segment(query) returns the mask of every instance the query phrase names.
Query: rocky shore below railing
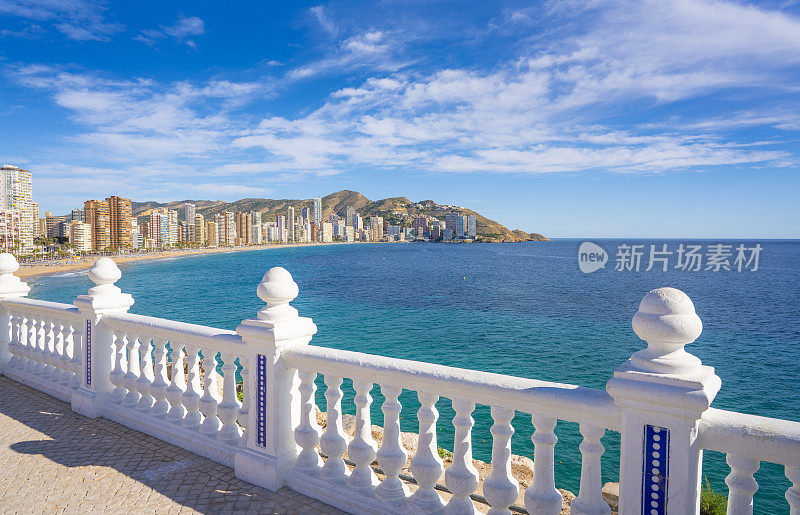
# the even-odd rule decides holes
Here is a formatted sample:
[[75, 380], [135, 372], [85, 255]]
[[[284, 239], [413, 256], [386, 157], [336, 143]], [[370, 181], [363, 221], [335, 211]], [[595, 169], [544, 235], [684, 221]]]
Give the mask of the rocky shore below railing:
[[[511, 473], [520, 485], [518, 498], [515, 504], [520, 507], [524, 507], [524, 491], [531, 483], [533, 476], [533, 460], [527, 457], [512, 454], [511, 463]], [[412, 475], [410, 468], [411, 460], [417, 449], [418, 435], [412, 432], [401, 432], [401, 442], [408, 454], [407, 462], [400, 474]], [[612, 513], [617, 514], [619, 487], [619, 483], [608, 482], [603, 487], [603, 498], [609, 504]], [[483, 485], [485, 478], [491, 473], [491, 464], [473, 458], [473, 463], [479, 474], [479, 484], [474, 493], [483, 496]], [[342, 414], [342, 423], [344, 432], [351, 436], [355, 435], [356, 420], [354, 415]], [[558, 489], [563, 497], [561, 515], [569, 514], [571, 504], [576, 495], [566, 489]], [[383, 440], [383, 428], [377, 425], [371, 425], [372, 436], [379, 446]], [[316, 414], [317, 422], [321, 428], [325, 428], [327, 424], [327, 415], [317, 407]], [[452, 454], [448, 451], [441, 450], [440, 455], [446, 466], [451, 462]], [[477, 503], [477, 510], [485, 514], [489, 508], [488, 504]], [[446, 492], [441, 492], [442, 497], [446, 500], [450, 499], [450, 494]], [[438, 483], [445, 484], [445, 479], [443, 472]], [[412, 491], [417, 487], [413, 484], [407, 484]]]

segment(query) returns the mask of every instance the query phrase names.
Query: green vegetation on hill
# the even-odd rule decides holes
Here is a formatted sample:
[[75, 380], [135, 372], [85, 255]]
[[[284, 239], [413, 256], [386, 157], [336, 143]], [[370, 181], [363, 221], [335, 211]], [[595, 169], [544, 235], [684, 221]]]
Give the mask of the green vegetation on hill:
[[[411, 226], [413, 216], [426, 215], [432, 216], [444, 221], [446, 214], [475, 215], [476, 219], [477, 241], [492, 242], [546, 241], [549, 240], [540, 234], [526, 232], [518, 229], [513, 231], [493, 220], [487, 218], [472, 210], [456, 206], [440, 205], [432, 200], [414, 202], [405, 197], [395, 197], [372, 201], [356, 191], [344, 190], [322, 197], [323, 220], [327, 220], [332, 213], [344, 218], [348, 206], [352, 206], [364, 218], [372, 216], [381, 216], [392, 224], [407, 227]], [[265, 220], [274, 221], [276, 215], [286, 213], [288, 207], [293, 207], [298, 215], [303, 207], [312, 207], [313, 199], [270, 199], [248, 198], [228, 203], [223, 201], [195, 200], [176, 201], [167, 203], [145, 202], [133, 202], [133, 214], [141, 217], [149, 215], [153, 208], [165, 207], [179, 212], [179, 220], [184, 218], [183, 204], [187, 202], [196, 204], [198, 213], [208, 218], [221, 211], [255, 211], [263, 213]]]

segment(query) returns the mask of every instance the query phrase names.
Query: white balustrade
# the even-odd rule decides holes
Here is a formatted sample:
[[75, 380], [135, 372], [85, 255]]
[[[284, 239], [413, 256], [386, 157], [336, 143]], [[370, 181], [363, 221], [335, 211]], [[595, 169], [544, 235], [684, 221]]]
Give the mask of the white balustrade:
[[218, 406], [221, 401], [218, 391], [215, 352], [204, 348], [203, 357], [203, 366], [205, 374], [203, 380], [203, 395], [200, 399], [199, 404], [199, 410], [203, 416], [203, 421], [200, 430], [205, 434], [216, 435], [222, 426], [221, 422], [217, 416]]
[[605, 428], [588, 423], [581, 423], [579, 427], [583, 440], [579, 446], [582, 457], [581, 475], [579, 495], [571, 502], [571, 513], [578, 515], [610, 514], [610, 508], [602, 496], [601, 457], [605, 449], [601, 442]]
[[217, 413], [222, 424], [219, 437], [223, 440], [233, 443], [237, 443], [240, 439], [242, 434], [241, 430], [236, 422], [241, 405], [237, 399], [236, 382], [235, 374], [237, 368], [235, 362], [237, 356], [229, 352], [222, 352], [223, 396], [221, 402], [217, 408]]
[[318, 373], [310, 370], [299, 370], [300, 383], [299, 387], [300, 397], [300, 418], [299, 423], [294, 431], [295, 440], [302, 450], [299, 454], [295, 463], [295, 467], [304, 472], [315, 475], [322, 466], [323, 462], [317, 451], [317, 447], [320, 443], [320, 428], [316, 420], [315, 399], [315, 393], [317, 389], [315, 382]]
[[491, 406], [491, 413], [493, 421], [491, 432], [493, 438], [491, 462], [491, 470], [489, 476], [485, 479], [483, 488], [485, 496], [492, 508], [487, 512], [493, 515], [510, 514], [509, 507], [515, 503], [519, 494], [519, 482], [512, 476], [511, 461], [511, 440], [514, 430], [511, 422], [514, 416], [514, 410], [509, 409], [498, 406]]
[[128, 334], [126, 339], [127, 347], [127, 371], [122, 379], [127, 392], [122, 401], [122, 405], [130, 407], [135, 407], [138, 403], [141, 397], [140, 393], [137, 389], [139, 385], [138, 381], [140, 374], [141, 359], [139, 354], [140, 344], [138, 335], [134, 334]]
[[157, 337], [153, 339], [154, 347], [154, 357], [153, 380], [149, 387], [149, 391], [150, 395], [153, 399], [152, 414], [157, 417], [165, 417], [170, 409], [170, 405], [167, 399], [168, 378], [167, 355], [167, 339]]
[[[570, 507], [575, 514], [610, 513], [601, 493], [602, 438], [606, 429], [621, 433], [620, 514], [670, 506], [670, 512], [695, 512], [699, 496], [702, 449], [710, 449], [727, 454], [729, 514], [752, 513], [758, 501], [755, 474], [761, 461], [782, 464], [791, 485], [785, 495], [791, 514], [800, 515], [800, 423], [717, 410], [709, 406], [722, 383], [713, 371], [683, 349], [698, 337], [703, 327], [688, 296], [667, 287], [646, 294], [633, 321], [634, 332], [648, 344], [617, 369], [603, 390], [488, 373], [307, 345], [317, 327], [289, 304], [299, 292], [288, 271], [278, 268], [269, 271], [256, 290], [266, 305], [255, 318], [244, 320], [235, 332], [127, 313], [134, 300], [114, 285], [122, 274], [110, 258], [98, 259], [88, 276], [95, 285], [69, 305], [25, 298], [29, 287], [13, 275], [19, 266], [10, 254], [0, 254], [0, 318], [8, 329], [0, 332], [0, 373], [72, 403], [74, 411], [92, 417], [103, 416], [236, 468], [236, 476], [275, 490], [285, 485], [347, 511], [367, 513], [423, 512], [474, 513], [479, 477], [472, 461], [472, 414], [477, 403], [492, 407], [491, 471], [482, 488], [492, 514], [508, 514], [519, 496], [519, 485], [511, 470], [513, 423], [515, 411], [532, 415], [534, 455], [533, 482], [525, 491], [524, 504], [531, 514], [559, 514], [563, 500], [553, 480], [557, 421], [579, 422], [582, 461], [579, 494]], [[410, 467], [417, 485], [412, 496], [403, 473], [407, 458], [400, 434], [401, 385], [418, 393], [418, 445]], [[453, 399], [453, 462], [445, 469], [438, 453], [436, 401], [441, 397]], [[351, 440], [342, 430], [342, 378], [353, 380], [356, 432]], [[372, 385], [379, 384], [383, 397], [383, 441], [378, 449], [371, 431]], [[316, 374], [325, 376], [328, 420], [323, 434], [315, 419]], [[445, 506], [437, 490], [442, 473], [452, 495]], [[648, 456], [651, 470], [642, 470], [642, 457], [651, 451], [659, 456]], [[237, 396], [237, 361], [242, 382], [242, 403]], [[659, 481], [669, 463], [669, 484]], [[380, 482], [373, 468], [375, 459], [384, 478]], [[343, 458], [346, 452], [354, 467], [351, 473]]]
[[115, 360], [113, 369], [110, 373], [110, 381], [114, 386], [110, 399], [113, 402], [120, 403], [125, 398], [127, 391], [125, 384], [125, 377], [128, 367], [127, 344], [126, 334], [120, 332], [114, 332], [114, 344]]
[[727, 509], [727, 513], [731, 515], [747, 515], [753, 513], [753, 496], [758, 489], [758, 485], [753, 476], [758, 469], [760, 464], [758, 460], [731, 454], [726, 455], [726, 461], [731, 470], [730, 474], [726, 477], [725, 481], [729, 489]]
[[[363, 495], [372, 495], [379, 482], [371, 466], [377, 455], [377, 444], [372, 436], [370, 408], [373, 400], [370, 393], [373, 386], [373, 382], [362, 380], [353, 380], [355, 392], [354, 403], [357, 407], [354, 436], [348, 447], [348, 456], [355, 464], [348, 481], [351, 488]], [[313, 399], [313, 388], [311, 391]]]
[[785, 465], [785, 476], [791, 481], [792, 485], [786, 492], [785, 496], [790, 506], [790, 515], [800, 515], [800, 465], [797, 466]]
[[135, 408], [141, 411], [149, 411], [153, 406], [155, 401], [150, 391], [151, 386], [154, 380], [154, 367], [152, 355], [153, 351], [151, 344], [151, 338], [145, 337], [140, 337], [141, 344], [139, 353], [140, 357], [140, 375], [137, 381], [137, 390], [141, 396]]
[[400, 434], [400, 415], [402, 406], [398, 399], [402, 389], [390, 384], [380, 384], [381, 392], [385, 398], [382, 408], [384, 416], [384, 431], [382, 444], [377, 453], [377, 460], [386, 476], [376, 489], [376, 497], [390, 504], [397, 504], [405, 502], [408, 492], [408, 487], [400, 480], [399, 475], [407, 460], [407, 454], [401, 443]]
[[186, 415], [186, 409], [182, 402], [183, 395], [187, 388], [186, 377], [184, 370], [185, 360], [184, 346], [173, 340], [170, 342], [171, 348], [170, 356], [172, 361], [171, 370], [171, 382], [166, 391], [166, 397], [170, 405], [170, 408], [167, 415], [167, 420], [174, 423], [181, 423]]
[[472, 413], [475, 408], [475, 403], [460, 399], [453, 399], [453, 407], [456, 413], [452, 423], [455, 429], [453, 455], [452, 464], [445, 470], [445, 484], [453, 495], [446, 506], [445, 513], [454, 514], [476, 513], [476, 509], [470, 497], [479, 484], [479, 474], [473, 463], [472, 456], [472, 436], [471, 431], [474, 424]]
[[181, 401], [186, 409], [186, 414], [181, 425], [193, 429], [198, 429], [202, 422], [203, 417], [199, 410], [200, 399], [201, 395], [200, 376], [200, 363], [199, 348], [193, 345], [185, 344], [186, 356], [186, 366], [187, 372], [186, 389], [181, 397]]
[[324, 380], [327, 387], [325, 394], [327, 405], [327, 421], [325, 430], [321, 437], [320, 446], [322, 452], [326, 454], [327, 458], [321, 470], [321, 476], [330, 482], [335, 483], [346, 482], [349, 471], [342, 458], [347, 450], [347, 436], [342, 429], [342, 416], [341, 407], [342, 393], [341, 386], [343, 378], [326, 374]]
[[438, 418], [438, 412], [434, 406], [439, 396], [425, 392], [418, 392], [420, 407], [417, 412], [417, 418], [419, 423], [418, 442], [417, 451], [411, 461], [411, 471], [419, 486], [409, 500], [409, 505], [414, 509], [424, 513], [441, 511], [444, 507], [444, 503], [434, 488], [443, 472], [443, 463], [438, 454], [438, 448], [436, 434], [436, 422]]

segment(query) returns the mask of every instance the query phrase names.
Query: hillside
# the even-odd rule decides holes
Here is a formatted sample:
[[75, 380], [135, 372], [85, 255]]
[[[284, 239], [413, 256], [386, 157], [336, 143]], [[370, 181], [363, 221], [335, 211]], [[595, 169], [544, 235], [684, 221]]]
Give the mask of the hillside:
[[[485, 217], [475, 211], [458, 206], [440, 205], [432, 200], [414, 202], [405, 197], [395, 197], [372, 201], [356, 191], [344, 190], [322, 197], [323, 219], [328, 219], [332, 213], [344, 217], [348, 206], [353, 206], [362, 217], [381, 216], [393, 224], [410, 227], [413, 215], [429, 215], [444, 221], [445, 214], [453, 212], [463, 215], [475, 215], [478, 240], [487, 242], [549, 241], [541, 234], [525, 232], [519, 229], [512, 231], [498, 222]], [[133, 215], [141, 217], [149, 215], [153, 208], [164, 207], [179, 211], [179, 220], [184, 218], [183, 203], [190, 202], [196, 204], [198, 213], [208, 217], [223, 211], [256, 211], [265, 214], [267, 220], [274, 220], [275, 215], [286, 213], [287, 208], [292, 206], [298, 215], [302, 207], [311, 207], [314, 199], [270, 199], [248, 198], [228, 203], [223, 201], [195, 200], [176, 201], [167, 203], [147, 202], [133, 202]]]

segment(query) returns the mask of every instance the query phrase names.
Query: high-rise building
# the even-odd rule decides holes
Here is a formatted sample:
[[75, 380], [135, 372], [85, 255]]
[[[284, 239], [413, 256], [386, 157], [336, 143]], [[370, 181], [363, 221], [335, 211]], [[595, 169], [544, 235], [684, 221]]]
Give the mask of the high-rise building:
[[287, 218], [286, 222], [287, 226], [287, 234], [288, 242], [292, 243], [296, 241], [295, 226], [295, 219], [294, 208], [290, 205], [287, 210]]
[[311, 216], [311, 210], [308, 206], [304, 206], [301, 208], [301, 212], [300, 214], [303, 219], [303, 223], [305, 224], [305, 222], [309, 220]]
[[[314, 198], [313, 203], [314, 221], [318, 229], [318, 232], [321, 233], [321, 227], [322, 219], [322, 205], [321, 198]], [[321, 234], [320, 235], [321, 240]]]
[[228, 246], [232, 246], [236, 245], [236, 241], [237, 235], [235, 213], [230, 211], [224, 211], [215, 215], [215, 221], [217, 224], [217, 228], [219, 241], [219, 245]]
[[70, 220], [73, 221], [78, 221], [85, 222], [85, 213], [83, 209], [72, 209], [70, 215]]
[[345, 221], [346, 225], [355, 227], [357, 222], [356, 223], [357, 212], [353, 206], [347, 206], [346, 211], [345, 217]]
[[36, 221], [38, 217], [38, 208], [36, 216], [33, 212], [32, 185], [31, 172], [12, 165], [2, 165], [0, 169], [0, 209], [14, 209], [19, 210], [22, 218], [20, 229], [20, 246], [24, 249], [32, 247]]
[[132, 247], [131, 233], [132, 207], [131, 199], [122, 198], [117, 196], [112, 196], [105, 199], [108, 206], [109, 214], [110, 246], [118, 249], [121, 248]]
[[237, 245], [250, 245], [252, 242], [252, 217], [249, 213], [237, 212], [234, 214], [237, 236]]
[[443, 232], [443, 236], [445, 240], [450, 240], [455, 236], [453, 235], [458, 235], [457, 231], [458, 227], [458, 223], [459, 215], [456, 213], [447, 213], [445, 216], [445, 227]]
[[428, 218], [423, 216], [419, 216], [414, 218], [412, 228], [413, 226], [413, 234], [418, 238], [423, 238], [427, 236], [429, 232], [428, 227]]
[[468, 215], [467, 220], [467, 237], [471, 238], [475, 238], [477, 234], [477, 230], [476, 217], [475, 215]]
[[97, 251], [102, 251], [111, 246], [111, 237], [109, 207], [107, 201], [95, 200], [89, 200], [84, 203], [85, 220], [91, 227], [92, 250]]
[[219, 232], [217, 223], [214, 221], [206, 221], [206, 245], [213, 247], [219, 246]]
[[383, 239], [384, 227], [384, 222], [383, 217], [372, 216], [370, 219], [370, 227], [371, 241], [380, 241]]
[[16, 251], [21, 243], [23, 218], [22, 213], [19, 209], [4, 209], [0, 208], [0, 247], [6, 252]]
[[196, 209], [196, 205], [191, 203], [185, 203], [184, 205], [186, 225], [188, 233], [184, 235], [185, 241], [190, 242], [196, 242], [195, 231], [196, 231], [195, 224]]
[[192, 243], [202, 246], [206, 245], [206, 234], [205, 219], [202, 214], [196, 214], [193, 218], [194, 230]]
[[456, 219], [456, 225], [455, 238], [462, 238], [466, 235], [467, 225], [467, 217], [462, 215], [458, 215]]
[[333, 225], [329, 222], [324, 222], [322, 225], [322, 239], [321, 237], [322, 242], [333, 242]]
[[93, 250], [92, 239], [91, 241], [92, 231], [91, 225], [78, 220], [75, 220], [69, 223], [69, 239], [71, 244], [75, 246], [75, 250], [85, 252]]

